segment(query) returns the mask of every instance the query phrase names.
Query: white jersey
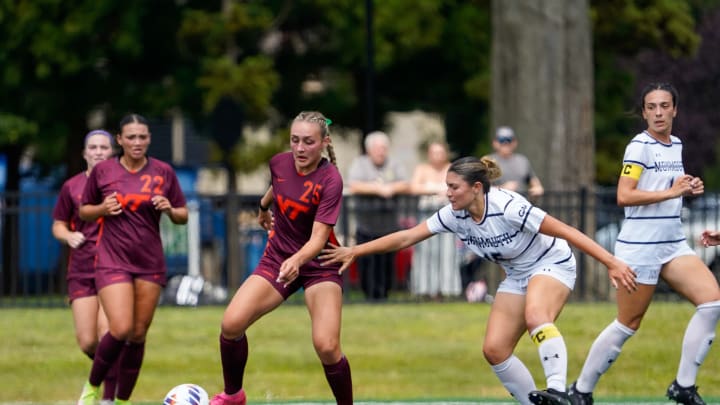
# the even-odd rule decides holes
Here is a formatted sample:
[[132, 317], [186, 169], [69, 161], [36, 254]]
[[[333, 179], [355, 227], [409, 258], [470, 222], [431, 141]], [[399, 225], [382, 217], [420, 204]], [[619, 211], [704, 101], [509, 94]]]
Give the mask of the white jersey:
[[[681, 223], [682, 196], [651, 204], [625, 207], [625, 218], [615, 246], [615, 255], [627, 263], [640, 264], [656, 263], [668, 254], [663, 251], [686, 239]], [[666, 190], [672, 187], [674, 180], [685, 173], [682, 160], [682, 143], [680, 139], [671, 135], [669, 144], [661, 143], [644, 131], [633, 138], [626, 148], [623, 163], [624, 168], [632, 166], [639, 171], [637, 190], [654, 191]]]
[[546, 212], [534, 206], [521, 195], [511, 191], [492, 187], [485, 195], [485, 214], [481, 222], [475, 222], [467, 210], [454, 211], [451, 205], [446, 205], [425, 221], [431, 233], [453, 232], [474, 253], [488, 260], [501, 264], [509, 277], [521, 277], [537, 269], [544, 264], [568, 264], [574, 267], [575, 261], [572, 251], [565, 240], [538, 233], [540, 225], [545, 217]]

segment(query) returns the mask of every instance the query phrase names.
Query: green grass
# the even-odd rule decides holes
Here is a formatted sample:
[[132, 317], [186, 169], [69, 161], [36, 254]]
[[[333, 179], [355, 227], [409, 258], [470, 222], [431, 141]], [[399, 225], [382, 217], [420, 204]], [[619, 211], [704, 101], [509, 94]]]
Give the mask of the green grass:
[[[511, 400], [482, 356], [481, 347], [489, 306], [484, 304], [451, 303], [425, 304], [345, 305], [343, 321], [343, 349], [351, 362], [356, 399], [364, 400], [496, 399], [506, 401]], [[70, 309], [2, 309], [0, 335], [0, 402], [51, 402], [75, 400], [89, 371], [90, 361], [76, 348]], [[219, 326], [224, 307], [181, 308], [160, 307], [149, 334], [144, 365], [132, 398], [137, 402], [158, 403], [172, 386], [186, 382], [194, 382], [204, 387], [211, 395], [223, 388], [218, 345]], [[249, 330], [250, 356], [246, 370], [245, 387], [251, 402], [280, 401], [328, 401], [332, 398], [320, 365], [311, 345], [309, 318], [305, 306], [284, 305], [261, 320]], [[627, 343], [619, 360], [600, 382], [595, 393], [598, 399], [641, 398], [661, 400], [667, 386], [675, 375], [683, 332], [692, 312], [690, 304], [656, 302], [651, 307], [639, 332]], [[569, 382], [576, 377], [591, 343], [599, 331], [614, 318], [615, 308], [611, 303], [588, 304], [572, 303], [565, 308], [558, 325], [567, 342], [569, 354]], [[705, 398], [720, 398], [720, 354], [716, 348], [710, 352], [700, 372], [698, 383]], [[539, 387], [545, 386], [535, 346], [526, 337], [518, 346], [516, 353], [530, 368]]]

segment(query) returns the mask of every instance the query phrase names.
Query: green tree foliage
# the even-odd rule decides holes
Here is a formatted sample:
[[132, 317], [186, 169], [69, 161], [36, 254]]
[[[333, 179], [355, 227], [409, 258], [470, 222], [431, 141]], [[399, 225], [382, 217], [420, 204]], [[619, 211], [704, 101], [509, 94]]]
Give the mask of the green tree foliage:
[[[110, 129], [121, 115], [133, 111], [158, 118], [177, 108], [196, 122], [201, 132], [208, 133], [210, 115], [218, 101], [227, 96], [242, 106], [247, 123], [264, 122], [281, 129], [301, 109], [319, 109], [331, 117], [337, 125], [369, 129], [381, 128], [385, 112], [419, 109], [443, 113], [451, 146], [460, 154], [483, 153], [488, 149], [490, 72], [490, 9], [488, 0], [374, 1], [373, 27], [375, 96], [372, 105], [376, 123], [367, 124], [367, 69], [365, 1], [350, 0], [274, 0], [268, 1], [138, 0], [93, 2], [88, 0], [0, 0], [0, 149], [6, 153], [36, 142], [40, 159], [52, 165], [66, 160], [71, 173], [80, 168], [77, 156], [90, 112], [103, 111]], [[638, 77], [636, 57], [645, 49], [656, 49], [673, 59], [694, 57], [701, 43], [693, 21], [718, 4], [716, 0], [606, 0], [592, 2], [594, 38], [598, 180], [609, 184], [616, 181], [618, 160], [628, 135], [637, 127], [637, 119], [627, 114], [633, 105]], [[243, 169], [251, 168], [255, 154], [243, 150], [231, 159], [243, 162]]]
[[[80, 151], [83, 134], [88, 130], [87, 117], [93, 111], [102, 111], [108, 119], [104, 125], [111, 128], [122, 115], [132, 111], [152, 117], [163, 117], [176, 107], [201, 123], [222, 96], [232, 97], [246, 107], [246, 119], [258, 121], [266, 117], [278, 77], [269, 58], [262, 56], [258, 49], [259, 39], [272, 23], [272, 12], [260, 2], [237, 2], [226, 12], [222, 13], [220, 2], [159, 0], [151, 1], [28, 0], [0, 2], [0, 37], [4, 41], [0, 53], [0, 116], [10, 120], [0, 125], [0, 150], [18, 149], [32, 142], [36, 143], [40, 160], [50, 164], [66, 161], [72, 173], [80, 169], [76, 151]], [[11, 160], [8, 167], [17, 165]]]
[[[282, 85], [275, 104], [282, 111], [289, 111], [295, 105], [314, 105], [343, 125], [363, 128], [367, 131], [384, 127], [379, 120], [388, 111], [406, 111], [418, 109], [443, 113], [447, 119], [448, 136], [454, 148], [466, 154], [473, 153], [479, 137], [486, 132], [489, 86], [489, 8], [487, 0], [471, 2], [444, 0], [374, 2], [373, 13], [374, 80], [373, 123], [366, 122], [368, 65], [365, 2], [350, 0], [299, 1], [279, 26], [285, 39], [276, 59], [278, 69], [287, 80]], [[319, 80], [325, 85], [320, 91], [306, 92], [288, 86], [309, 78]]]

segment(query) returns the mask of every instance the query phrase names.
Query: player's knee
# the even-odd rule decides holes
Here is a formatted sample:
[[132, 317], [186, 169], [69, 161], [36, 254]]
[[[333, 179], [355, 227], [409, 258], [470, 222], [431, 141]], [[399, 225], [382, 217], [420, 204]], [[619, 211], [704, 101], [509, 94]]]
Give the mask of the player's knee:
[[94, 355], [98, 342], [96, 337], [92, 335], [88, 334], [89, 335], [77, 335], [76, 337], [78, 345], [81, 351], [90, 357]]
[[321, 359], [335, 358], [340, 351], [340, 347], [338, 338], [329, 336], [327, 337], [318, 337], [313, 339], [313, 344], [316, 352]]
[[505, 347], [507, 345], [502, 345], [491, 342], [486, 341], [483, 345], [483, 354], [488, 363], [492, 365], [496, 365], [501, 363], [511, 356], [512, 352], [512, 348]]

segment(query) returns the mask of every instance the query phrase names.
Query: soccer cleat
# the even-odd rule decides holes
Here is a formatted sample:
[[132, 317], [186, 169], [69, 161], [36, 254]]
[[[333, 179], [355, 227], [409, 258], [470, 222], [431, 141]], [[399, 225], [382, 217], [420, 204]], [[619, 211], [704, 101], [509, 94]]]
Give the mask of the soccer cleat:
[[222, 392], [212, 397], [208, 405], [246, 405], [246, 397], [245, 393], [243, 389], [242, 389], [235, 394], [229, 395], [224, 392]]
[[698, 387], [694, 385], [689, 387], [683, 387], [678, 384], [676, 379], [674, 380], [667, 389], [667, 397], [671, 400], [677, 403], [687, 405], [704, 405], [706, 404], [697, 391]]
[[593, 405], [594, 401], [593, 397], [592, 392], [586, 393], [581, 392], [576, 389], [576, 381], [568, 389], [568, 396], [572, 405]]
[[88, 382], [86, 382], [83, 387], [80, 398], [77, 402], [77, 405], [96, 405], [96, 401], [100, 398], [99, 391], [100, 386], [93, 386]]
[[567, 393], [558, 391], [552, 388], [548, 388], [547, 390], [541, 390], [531, 391], [528, 396], [530, 401], [531, 402], [536, 405], [571, 405], [571, 403]]

